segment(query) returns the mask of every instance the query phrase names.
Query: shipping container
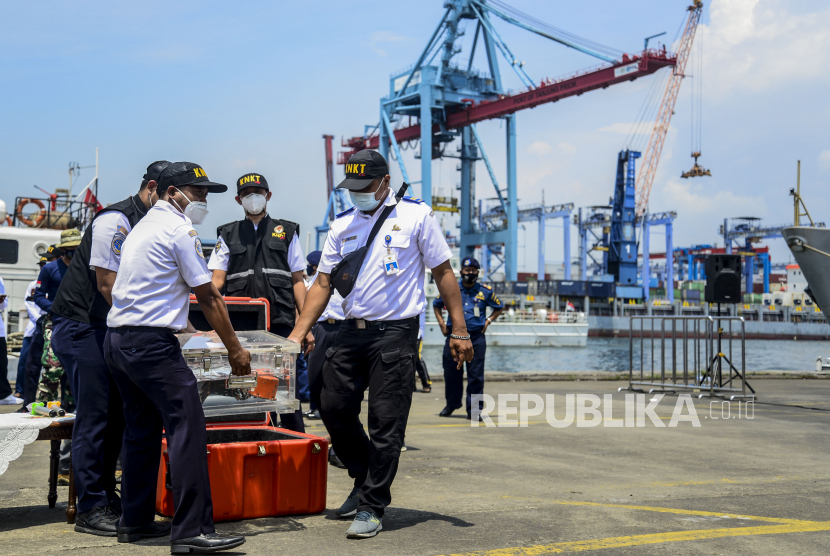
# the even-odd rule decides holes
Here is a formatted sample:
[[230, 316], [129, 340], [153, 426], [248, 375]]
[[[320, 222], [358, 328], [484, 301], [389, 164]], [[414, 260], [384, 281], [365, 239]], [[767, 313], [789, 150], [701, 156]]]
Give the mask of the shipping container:
[[587, 295], [587, 286], [588, 282], [582, 281], [560, 281], [558, 287], [558, 295], [566, 297], [575, 297]]

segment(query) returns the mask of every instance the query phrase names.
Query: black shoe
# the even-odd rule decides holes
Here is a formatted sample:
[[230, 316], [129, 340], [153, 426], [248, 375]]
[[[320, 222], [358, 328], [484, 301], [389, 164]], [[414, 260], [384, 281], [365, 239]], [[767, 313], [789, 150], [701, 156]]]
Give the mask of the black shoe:
[[329, 464], [336, 467], [343, 469], [347, 468], [345, 464], [341, 461], [332, 448], [330, 446], [329, 453]]
[[155, 522], [149, 525], [132, 527], [123, 527], [119, 525], [117, 529], [117, 539], [119, 543], [131, 543], [146, 538], [162, 537], [170, 535], [171, 526], [171, 522]]
[[108, 506], [99, 506], [87, 512], [77, 513], [74, 531], [79, 532], [108, 537], [115, 537], [117, 534], [117, 525], [120, 517], [113, 509]]
[[451, 416], [454, 411], [459, 408], [451, 408], [450, 406], [446, 406], [439, 414], [439, 416], [443, 417], [447, 417]]
[[306, 418], [313, 420], [317, 420], [322, 419], [320, 415], [319, 410], [313, 410], [311, 411], [310, 411], [305, 414]]
[[210, 533], [188, 538], [171, 541], [171, 554], [210, 553], [235, 548], [245, 543], [244, 536], [221, 535], [217, 533]]

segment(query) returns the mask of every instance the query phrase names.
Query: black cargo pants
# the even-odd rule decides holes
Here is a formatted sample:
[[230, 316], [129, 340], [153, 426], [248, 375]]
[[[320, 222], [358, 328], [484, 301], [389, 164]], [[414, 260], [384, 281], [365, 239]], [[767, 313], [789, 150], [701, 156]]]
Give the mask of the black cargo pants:
[[[358, 511], [372, 511], [380, 518], [391, 501], [391, 486], [396, 473], [414, 388], [415, 357], [419, 324], [416, 318], [397, 321], [375, 322], [345, 320], [333, 345], [326, 351], [327, 359], [323, 366], [323, 384], [320, 413], [341, 461], [346, 465], [357, 486], [361, 487]], [[368, 413], [368, 438], [359, 419], [364, 392], [369, 389]]]

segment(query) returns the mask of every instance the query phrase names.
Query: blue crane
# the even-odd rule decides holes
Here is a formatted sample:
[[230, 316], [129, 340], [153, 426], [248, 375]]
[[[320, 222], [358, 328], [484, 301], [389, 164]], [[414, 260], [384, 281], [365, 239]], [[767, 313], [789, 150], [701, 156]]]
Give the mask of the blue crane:
[[[393, 153], [405, 181], [420, 184], [421, 198], [432, 206], [432, 159], [443, 157], [446, 144], [460, 138], [460, 252], [462, 257], [471, 255], [478, 246], [503, 246], [505, 274], [509, 281], [517, 278], [518, 221], [516, 134], [516, 112], [639, 78], [676, 63], [678, 57], [663, 50], [648, 49], [637, 55], [629, 55], [548, 25], [513, 8], [501, 0], [445, 0], [446, 10], [416, 62], [405, 70], [391, 76], [388, 94], [380, 100], [379, 123], [361, 136], [343, 141], [351, 150], [340, 155], [342, 163], [354, 152], [368, 148], [378, 149], [387, 159]], [[495, 18], [601, 60], [605, 64], [600, 68], [558, 80], [533, 80], [495, 28]], [[475, 213], [475, 163], [481, 159], [485, 164], [506, 218], [505, 225], [497, 229], [480, 229]], [[497, 118], [504, 119], [507, 145], [506, 196], [502, 194], [476, 128], [476, 123]], [[401, 154], [401, 144], [410, 144], [420, 142], [421, 180], [411, 182]], [[518, 93], [507, 93], [503, 84], [498, 56], [504, 59], [526, 88]], [[471, 22], [475, 29], [469, 59], [457, 62], [465, 22]], [[486, 55], [488, 74], [471, 67], [480, 42]]]

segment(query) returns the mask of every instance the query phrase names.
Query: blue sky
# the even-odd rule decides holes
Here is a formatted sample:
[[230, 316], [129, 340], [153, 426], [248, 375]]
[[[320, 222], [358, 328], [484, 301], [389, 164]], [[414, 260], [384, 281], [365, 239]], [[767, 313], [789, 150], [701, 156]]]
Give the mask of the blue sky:
[[[33, 183], [50, 190], [66, 186], [68, 161], [93, 165], [96, 146], [101, 150], [100, 192], [104, 202], [115, 202], [136, 191], [146, 165], [159, 158], [200, 162], [213, 180], [231, 184], [250, 170], [265, 174], [274, 191], [270, 213], [300, 222], [303, 236], [323, 219], [325, 176], [322, 135], [353, 136], [377, 120], [379, 98], [388, 90], [389, 75], [415, 62], [443, 12], [440, 0], [416, 2], [71, 2], [5, 2], [0, 9], [4, 25], [0, 40], [3, 125], [0, 131], [0, 197], [10, 205], [16, 196], [34, 194]], [[802, 188], [812, 214], [830, 222], [827, 181], [830, 176], [830, 111], [827, 101], [830, 9], [825, 2], [798, 0], [715, 0], [706, 6], [699, 35], [703, 40], [703, 165], [712, 171], [713, 177], [681, 181], [679, 174], [690, 167], [691, 81], [683, 84], [651, 197], [651, 210], [676, 210], [675, 245], [717, 242], [717, 226], [726, 217], [752, 215], [782, 225], [793, 219], [788, 189], [794, 185], [796, 160], [802, 159]], [[616, 159], [651, 83], [650, 77], [518, 114], [518, 178], [520, 201], [568, 202], [581, 206], [605, 203], [612, 192]], [[644, 37], [664, 31], [672, 38], [684, 19], [687, 1], [563, 2], [512, 0], [512, 5], [553, 25], [627, 52], [639, 51]], [[498, 21], [497, 28], [532, 78], [554, 77], [595, 65], [594, 59]], [[215, 236], [215, 226], [242, 216], [240, 209], [227, 194], [209, 198], [210, 216], [199, 232], [205, 238]], [[479, 124], [484, 145], [504, 183], [504, 138], [501, 120]], [[458, 181], [454, 159], [434, 163], [433, 189], [449, 193]], [[520, 270], [535, 271], [535, 223], [520, 232]], [[561, 229], [549, 224], [548, 258], [562, 261]], [[478, 195], [493, 195], [483, 164], [478, 163]], [[774, 261], [789, 257], [782, 240], [772, 241]], [[404, 157], [412, 180], [419, 179], [419, 165], [408, 155]], [[519, 80], [502, 64], [507, 87], [520, 88]], [[84, 169], [77, 183], [83, 187], [93, 174]], [[662, 251], [662, 238], [654, 234], [652, 251]]]

